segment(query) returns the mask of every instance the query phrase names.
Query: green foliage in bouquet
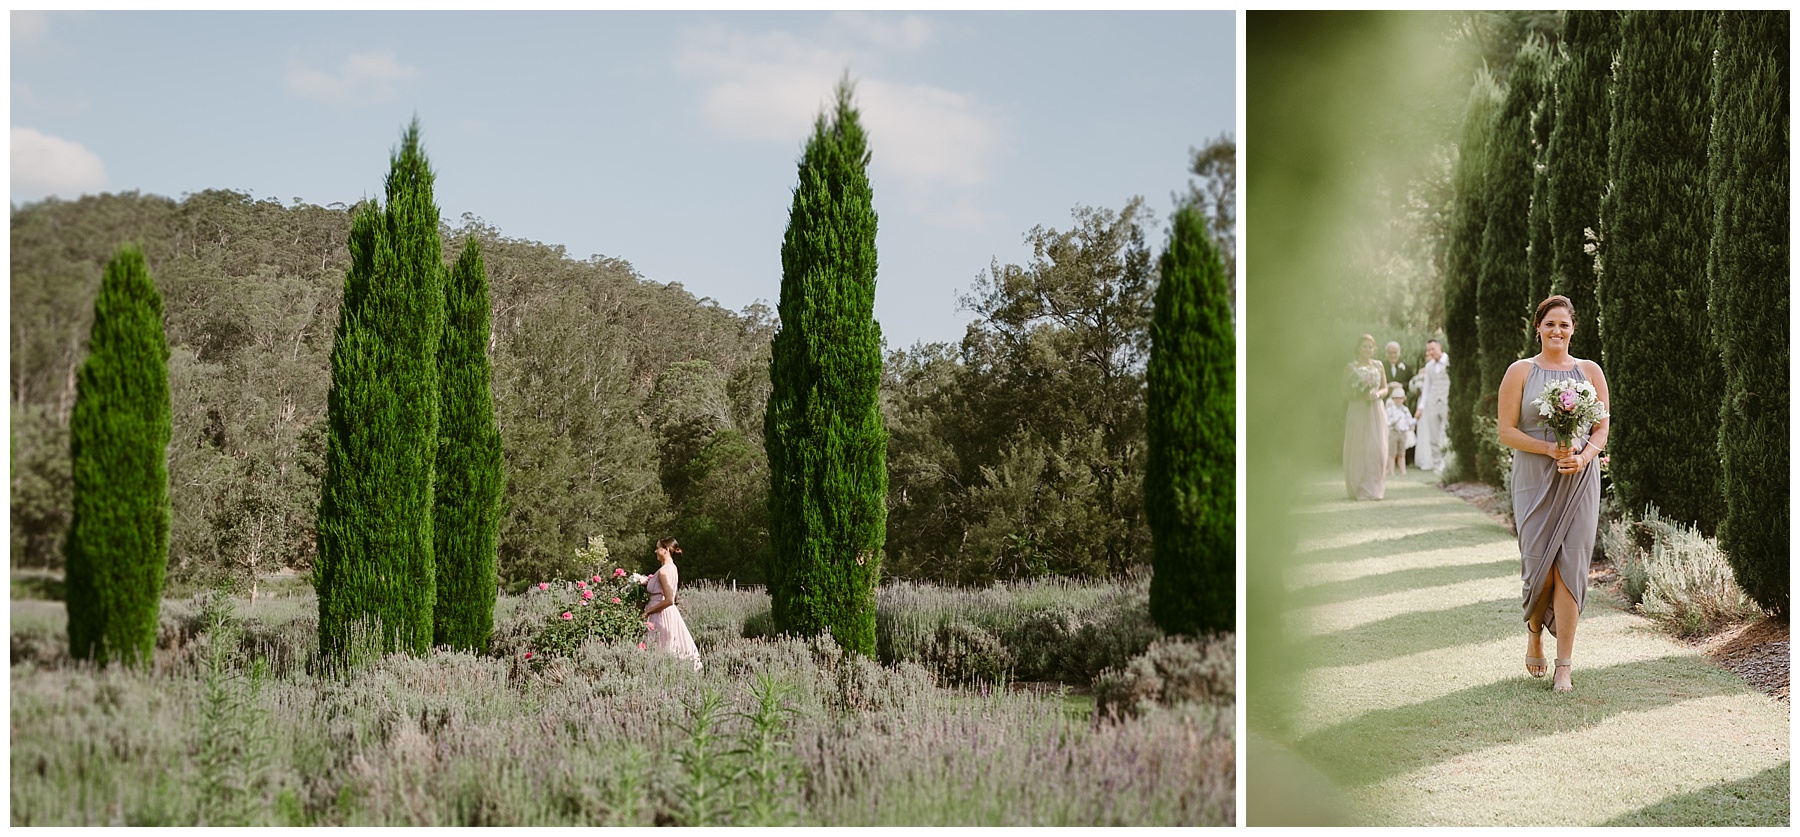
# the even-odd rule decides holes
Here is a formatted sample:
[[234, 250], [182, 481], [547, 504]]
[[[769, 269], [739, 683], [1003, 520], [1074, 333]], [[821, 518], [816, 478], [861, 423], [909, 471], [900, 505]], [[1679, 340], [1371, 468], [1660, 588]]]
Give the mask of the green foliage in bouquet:
[[1566, 13], [1563, 39], [1559, 47], [1562, 57], [1553, 70], [1553, 104], [1556, 117], [1546, 154], [1545, 171], [1548, 182], [1546, 202], [1549, 216], [1550, 293], [1568, 296], [1577, 311], [1587, 316], [1587, 327], [1578, 329], [1570, 341], [1569, 352], [1577, 358], [1600, 359], [1599, 329], [1594, 326], [1599, 310], [1592, 256], [1585, 249], [1590, 243], [1585, 231], [1600, 229], [1599, 210], [1606, 179], [1607, 138], [1609, 123], [1607, 88], [1613, 56], [1617, 49], [1619, 12], [1612, 10], [1571, 10]]
[[[1536, 36], [1526, 41], [1513, 64], [1502, 106], [1493, 115], [1487, 147], [1487, 217], [1480, 244], [1476, 302], [1478, 351], [1475, 370], [1479, 378], [1480, 397], [1476, 405], [1477, 415], [1497, 416], [1500, 382], [1510, 364], [1519, 358], [1535, 300], [1528, 298], [1532, 286], [1526, 255], [1529, 238], [1529, 218], [1533, 180], [1532, 117], [1544, 94], [1548, 50]], [[1511, 458], [1492, 457], [1484, 447], [1475, 447], [1476, 478], [1498, 487]]]
[[1457, 159], [1452, 176], [1454, 197], [1450, 212], [1450, 227], [1445, 270], [1445, 351], [1457, 359], [1450, 376], [1448, 437], [1453, 456], [1451, 480], [1471, 479], [1478, 445], [1477, 403], [1481, 395], [1481, 380], [1478, 371], [1477, 285], [1480, 272], [1480, 250], [1488, 215], [1487, 147], [1490, 141], [1490, 124], [1505, 94], [1501, 86], [1484, 69], [1478, 70], [1464, 113]]
[[370, 615], [380, 620], [385, 648], [424, 654], [432, 644], [436, 592], [433, 485], [438, 446], [440, 389], [436, 355], [443, 330], [445, 298], [438, 209], [433, 201], [433, 174], [421, 146], [415, 121], [392, 156], [384, 211], [368, 202], [354, 220], [348, 244], [352, 259], [331, 358], [332, 382], [328, 398], [329, 435], [318, 522], [318, 553], [314, 568], [321, 655], [336, 660], [354, 623]]
[[171, 400], [167, 364], [169, 352], [163, 329], [163, 305], [139, 247], [126, 246], [107, 265], [96, 302], [88, 356], [77, 377], [76, 398], [69, 425], [74, 509], [65, 545], [66, 589], [70, 654], [77, 659], [149, 664], [156, 643], [161, 597], [169, 553], [170, 507], [167, 459], [171, 433]]
[[1714, 116], [1710, 141], [1708, 178], [1713, 210], [1708, 267], [1711, 318], [1724, 362], [1724, 393], [1718, 437], [1725, 510], [1717, 535], [1739, 585], [1767, 611], [1786, 614], [1789, 598], [1789, 281], [1789, 168], [1787, 60], [1788, 12], [1779, 11], [1721, 12], [1712, 89]]
[[441, 418], [434, 487], [434, 557], [437, 567], [434, 644], [485, 652], [491, 635], [497, 592], [497, 556], [504, 478], [501, 440], [496, 424], [491, 386], [492, 374], [487, 352], [490, 331], [487, 277], [478, 238], [470, 237], [446, 281], [446, 327], [437, 360], [442, 389]]
[[1146, 412], [1148, 459], [1144, 488], [1146, 513], [1153, 541], [1150, 611], [1165, 631], [1198, 636], [1202, 631], [1231, 630], [1235, 625], [1235, 354], [1233, 324], [1223, 265], [1198, 211], [1189, 206], [1177, 212], [1167, 252], [1163, 255], [1151, 334]]
[[765, 416], [765, 441], [771, 474], [769, 501], [770, 550], [766, 575], [776, 625], [783, 631], [807, 637], [828, 630], [843, 648], [870, 655], [875, 652], [875, 587], [879, 578], [887, 512], [886, 433], [878, 399], [882, 368], [880, 328], [873, 318], [876, 268], [876, 219], [867, 172], [869, 149], [848, 79], [839, 83], [832, 112], [820, 115], [804, 150], [782, 250], [783, 277], [779, 305], [780, 330], [772, 346], [771, 393]]
[[[1707, 309], [1707, 255], [1716, 206], [1707, 197], [1708, 143], [1712, 120], [1710, 76], [1716, 13], [1692, 11], [1646, 11], [1625, 13], [1612, 85], [1608, 191], [1604, 202], [1599, 324], [1614, 419], [1607, 447], [1616, 457], [1612, 476], [1623, 507], [1636, 510], [1655, 502], [1667, 517], [1712, 535], [1723, 510], [1718, 478], [1718, 443], [1712, 424], [1720, 412], [1723, 372]], [[1577, 330], [1595, 318], [1577, 310]]]

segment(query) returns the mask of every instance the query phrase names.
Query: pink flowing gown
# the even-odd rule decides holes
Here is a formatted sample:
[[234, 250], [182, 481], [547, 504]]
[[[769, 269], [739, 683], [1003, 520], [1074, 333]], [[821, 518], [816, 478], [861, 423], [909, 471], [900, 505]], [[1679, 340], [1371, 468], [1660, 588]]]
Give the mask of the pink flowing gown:
[[[652, 614], [646, 619], [653, 627], [651, 635], [657, 648], [683, 659], [691, 660], [696, 671], [700, 670], [702, 666], [696, 645], [683, 619], [677, 603]], [[646, 582], [652, 607], [664, 601], [664, 593], [660, 578], [653, 574]], [[671, 583], [679, 589], [678, 570], [671, 562], [664, 568], [670, 576]]]

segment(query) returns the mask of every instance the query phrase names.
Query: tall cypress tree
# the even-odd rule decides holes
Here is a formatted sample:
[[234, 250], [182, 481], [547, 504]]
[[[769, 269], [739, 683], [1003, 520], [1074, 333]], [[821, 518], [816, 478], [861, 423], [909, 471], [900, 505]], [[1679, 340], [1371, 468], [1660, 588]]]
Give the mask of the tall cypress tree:
[[[1509, 365], [1517, 359], [1531, 318], [1530, 281], [1528, 255], [1530, 206], [1533, 181], [1532, 116], [1542, 98], [1547, 51], [1542, 40], [1534, 35], [1521, 47], [1512, 66], [1503, 103], [1493, 116], [1488, 143], [1487, 216], [1481, 241], [1476, 296], [1478, 353], [1474, 370], [1464, 366], [1464, 372], [1478, 372], [1481, 395], [1476, 408], [1481, 417], [1497, 416], [1499, 384]], [[1492, 485], [1502, 485], [1502, 471], [1506, 466], [1488, 445], [1476, 448], [1476, 477]]]
[[1713, 204], [1711, 245], [1708, 262], [1711, 319], [1723, 357], [1725, 390], [1718, 434], [1725, 513], [1717, 533], [1739, 583], [1763, 608], [1785, 615], [1789, 601], [1789, 279], [1788, 13], [1784, 11], [1722, 11], [1712, 83], [1713, 118], [1708, 175]]
[[1488, 214], [1487, 161], [1491, 122], [1505, 94], [1502, 88], [1484, 68], [1477, 71], [1464, 113], [1456, 163], [1452, 175], [1453, 197], [1445, 272], [1445, 350], [1453, 355], [1449, 392], [1449, 443], [1455, 454], [1449, 478], [1463, 480], [1474, 477], [1478, 434], [1476, 412], [1482, 386], [1479, 373], [1476, 292], [1480, 268], [1480, 248]]
[[437, 456], [440, 394], [436, 357], [444, 320], [445, 295], [438, 210], [432, 198], [433, 174], [421, 147], [416, 120], [391, 158], [384, 210], [366, 203], [353, 220], [349, 243], [351, 261], [331, 360], [333, 380], [328, 395], [329, 436], [318, 523], [318, 554], [315, 565], [321, 653], [333, 658], [342, 653], [357, 623], [379, 621], [381, 647], [423, 654], [433, 639], [435, 592], [433, 474]]
[[[1527, 272], [1529, 284], [1526, 294], [1527, 305], [1532, 305], [1549, 296], [1553, 261], [1552, 231], [1547, 204], [1549, 191], [1548, 146], [1557, 119], [1552, 84], [1557, 68], [1562, 62], [1554, 49], [1546, 49], [1538, 101], [1534, 108], [1531, 121], [1533, 179], [1528, 220], [1528, 247]], [[1535, 331], [1527, 328], [1522, 330], [1522, 356], [1530, 356], [1538, 351]]]
[[1621, 24], [1621, 43], [1612, 91], [1609, 164], [1610, 187], [1603, 206], [1604, 268], [1599, 287], [1603, 357], [1613, 399], [1610, 441], [1614, 487], [1625, 508], [1637, 514], [1653, 503], [1667, 516], [1711, 534], [1722, 512], [1716, 427], [1723, 376], [1707, 313], [1707, 251], [1715, 211], [1706, 186], [1711, 87], [1710, 70], [1715, 12], [1626, 12]]
[[1550, 136], [1546, 163], [1551, 265], [1550, 292], [1568, 297], [1584, 322], [1570, 340], [1570, 353], [1579, 358], [1598, 359], [1601, 355], [1598, 322], [1601, 309], [1596, 294], [1596, 280], [1586, 230], [1600, 230], [1599, 211], [1606, 178], [1609, 115], [1607, 95], [1612, 61], [1618, 45], [1618, 10], [1569, 10], [1566, 15], [1561, 54], [1554, 71], [1555, 124]]
[[1156, 292], [1147, 375], [1146, 411], [1148, 459], [1144, 490], [1146, 515], [1152, 537], [1153, 575], [1149, 592], [1151, 617], [1166, 631], [1198, 636], [1202, 631], [1229, 631], [1235, 627], [1235, 352], [1232, 315], [1223, 264], [1207, 230], [1205, 217], [1191, 205], [1176, 212], [1169, 246], [1161, 260], [1161, 282]]
[[873, 318], [876, 268], [876, 215], [866, 169], [871, 155], [847, 77], [837, 85], [835, 106], [818, 117], [799, 164], [799, 179], [781, 252], [783, 273], [778, 311], [781, 328], [772, 342], [771, 393], [765, 415], [765, 445], [770, 459], [770, 551], [767, 574], [775, 622], [783, 630], [809, 636], [828, 629], [840, 646], [872, 656], [875, 649], [874, 595], [885, 537], [886, 435], [877, 399], [882, 367], [880, 330]]
[[66, 603], [71, 654], [74, 658], [148, 665], [154, 650], [169, 549], [170, 507], [167, 459], [172, 427], [162, 301], [151, 278], [141, 248], [126, 245], [107, 265], [96, 301], [88, 356], [80, 368], [70, 428], [73, 499], [71, 521], [65, 545]]
[[496, 424], [491, 388], [492, 372], [486, 349], [490, 333], [488, 286], [479, 240], [471, 235], [445, 283], [446, 323], [438, 358], [442, 397], [435, 480], [434, 556], [437, 568], [435, 619], [435, 643], [462, 649], [485, 651], [490, 638], [497, 595], [497, 551], [504, 478], [501, 441]]

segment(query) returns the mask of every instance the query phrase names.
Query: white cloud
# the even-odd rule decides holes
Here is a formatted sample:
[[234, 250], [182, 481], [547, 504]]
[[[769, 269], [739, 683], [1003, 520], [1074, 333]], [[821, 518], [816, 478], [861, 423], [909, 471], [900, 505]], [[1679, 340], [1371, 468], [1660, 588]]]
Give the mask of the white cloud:
[[[897, 82], [869, 73], [886, 53], [919, 47], [931, 38], [930, 23], [917, 15], [896, 19], [856, 13], [835, 15], [816, 39], [781, 30], [753, 35], [715, 25], [685, 32], [675, 57], [676, 68], [707, 80], [700, 108], [705, 121], [727, 138], [798, 143], [805, 139], [817, 115], [828, 103], [837, 80], [848, 69], [856, 84], [858, 106], [871, 139], [872, 173], [899, 187], [907, 211], [932, 217], [953, 218], [952, 225], [977, 222], [987, 218], [959, 193], [986, 180], [999, 140], [997, 129], [976, 96], [929, 85]], [[858, 47], [847, 39], [873, 43]]]
[[11, 128], [11, 189], [13, 199], [33, 200], [50, 195], [68, 198], [101, 191], [107, 182], [104, 166], [99, 157], [80, 144], [28, 128]]
[[396, 96], [401, 83], [419, 77], [421, 73], [416, 67], [401, 64], [393, 50], [386, 50], [349, 55], [333, 73], [308, 67], [297, 60], [292, 61], [285, 79], [288, 90], [297, 95], [331, 104], [344, 104], [378, 101]]
[[48, 32], [49, 24], [47, 11], [25, 11], [13, 10], [10, 17], [11, 38], [14, 45], [38, 41]]
[[890, 16], [875, 15], [863, 12], [841, 12], [832, 16], [831, 22], [882, 47], [910, 50], [921, 47], [930, 41], [933, 34], [931, 21], [918, 15], [908, 15], [896, 21]]

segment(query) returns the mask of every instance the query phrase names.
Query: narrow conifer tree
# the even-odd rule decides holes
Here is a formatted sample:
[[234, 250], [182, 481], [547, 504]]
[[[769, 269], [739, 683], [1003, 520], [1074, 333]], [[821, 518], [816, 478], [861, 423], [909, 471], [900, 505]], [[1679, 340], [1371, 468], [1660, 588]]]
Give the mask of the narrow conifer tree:
[[[1531, 143], [1533, 179], [1528, 220], [1528, 248], [1527, 271], [1529, 286], [1526, 294], [1527, 304], [1532, 305], [1549, 296], [1553, 261], [1553, 248], [1548, 208], [1549, 176], [1547, 162], [1549, 140], [1557, 117], [1552, 86], [1556, 70], [1562, 62], [1553, 49], [1546, 48], [1538, 102], [1534, 108], [1531, 120]], [[1521, 357], [1527, 357], [1539, 351], [1534, 330], [1525, 327], [1521, 332]]]
[[[1531, 291], [1528, 256], [1530, 206], [1533, 183], [1532, 116], [1543, 95], [1546, 48], [1540, 39], [1533, 35], [1520, 49], [1510, 72], [1505, 98], [1492, 120], [1488, 142], [1487, 217], [1481, 241], [1476, 295], [1478, 351], [1474, 370], [1464, 366], [1464, 372], [1478, 372], [1480, 383], [1479, 415], [1490, 419], [1498, 415], [1498, 388], [1508, 366], [1519, 358], [1535, 301], [1527, 298]], [[1489, 445], [1479, 445], [1476, 450], [1476, 477], [1489, 485], [1502, 486], [1502, 472], [1507, 466]]]
[[103, 663], [114, 661], [148, 666], [154, 650], [169, 549], [170, 508], [167, 458], [172, 429], [167, 363], [169, 352], [162, 321], [163, 307], [140, 248], [127, 245], [107, 265], [96, 301], [88, 355], [78, 372], [76, 397], [70, 421], [73, 507], [65, 548], [66, 605], [71, 656]]
[[1712, 533], [1721, 515], [1717, 428], [1723, 375], [1707, 312], [1707, 254], [1715, 211], [1706, 186], [1714, 12], [1632, 11], [1622, 18], [1620, 48], [1612, 89], [1608, 191], [1603, 209], [1603, 265], [1600, 286], [1603, 363], [1613, 398], [1609, 447], [1614, 488], [1625, 508], [1636, 515], [1653, 503], [1669, 518]]
[[1714, 206], [1708, 268], [1711, 283], [1710, 314], [1723, 357], [1725, 390], [1718, 434], [1725, 513], [1717, 534], [1740, 586], [1768, 611], [1785, 615], [1789, 602], [1789, 270], [1788, 13], [1784, 11], [1723, 11], [1721, 15], [1712, 85], [1714, 119], [1710, 141], [1709, 188]]
[[1487, 218], [1487, 159], [1491, 123], [1505, 92], [1484, 68], [1477, 71], [1465, 109], [1452, 180], [1454, 193], [1445, 271], [1445, 350], [1454, 356], [1450, 375], [1448, 436], [1453, 456], [1449, 478], [1462, 481], [1474, 477], [1478, 434], [1476, 411], [1481, 391], [1479, 367], [1476, 291], [1480, 268], [1480, 249]]
[[501, 442], [496, 423], [491, 387], [492, 373], [487, 353], [490, 325], [487, 278], [478, 238], [471, 236], [445, 282], [446, 306], [445, 330], [438, 357], [438, 370], [442, 385], [441, 418], [434, 487], [436, 513], [434, 532], [437, 573], [435, 644], [485, 652], [491, 635], [497, 592], [497, 550], [504, 476]]
[[834, 106], [818, 117], [799, 164], [799, 176], [781, 253], [783, 270], [779, 306], [780, 329], [772, 345], [770, 397], [765, 415], [765, 444], [770, 462], [770, 550], [767, 573], [775, 624], [784, 631], [810, 636], [828, 630], [840, 646], [871, 656], [875, 651], [874, 596], [885, 538], [887, 474], [886, 435], [877, 399], [882, 368], [880, 329], [873, 317], [876, 269], [876, 215], [866, 169], [871, 155], [847, 77], [837, 86]]
[[1161, 259], [1161, 282], [1156, 292], [1147, 375], [1146, 413], [1148, 454], [1144, 503], [1152, 538], [1154, 571], [1149, 592], [1151, 617], [1167, 632], [1198, 636], [1204, 631], [1229, 631], [1235, 628], [1235, 352], [1232, 314], [1223, 266], [1200, 211], [1189, 205], [1176, 213], [1168, 249]]
[[432, 198], [433, 175], [422, 149], [415, 120], [392, 155], [383, 210], [367, 202], [354, 218], [349, 241], [351, 260], [331, 361], [332, 383], [328, 395], [329, 434], [318, 526], [318, 554], [315, 565], [321, 653], [336, 660], [359, 625], [380, 626], [380, 647], [423, 654], [433, 638], [435, 595], [433, 473], [437, 456], [440, 394], [436, 357], [443, 328], [445, 297], [438, 210]]
[[1550, 136], [1546, 163], [1551, 265], [1550, 293], [1567, 296], [1585, 321], [1570, 340], [1570, 352], [1574, 357], [1599, 360], [1601, 356], [1598, 322], [1601, 307], [1597, 298], [1593, 258], [1584, 248], [1591, 244], [1586, 231], [1600, 229], [1600, 204], [1607, 177], [1608, 89], [1612, 60], [1617, 49], [1619, 12], [1612, 10], [1569, 10], [1566, 15], [1563, 38], [1560, 45], [1562, 56], [1554, 71], [1555, 124]]

